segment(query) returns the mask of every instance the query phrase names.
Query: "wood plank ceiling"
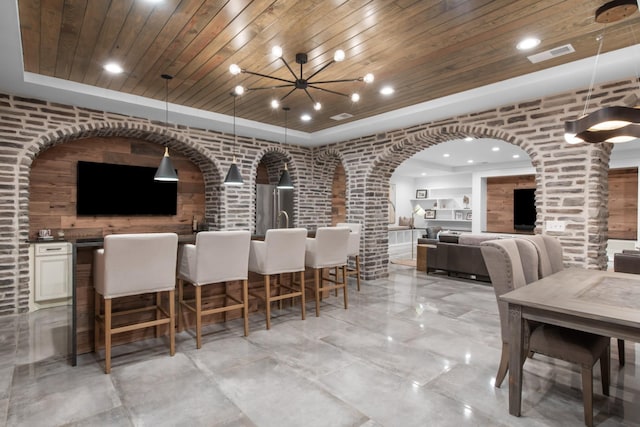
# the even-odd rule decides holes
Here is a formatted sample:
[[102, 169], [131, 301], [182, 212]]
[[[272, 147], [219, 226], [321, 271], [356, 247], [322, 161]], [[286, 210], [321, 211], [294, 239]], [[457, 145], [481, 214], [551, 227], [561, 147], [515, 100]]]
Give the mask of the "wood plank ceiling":
[[[294, 72], [300, 72], [294, 56], [299, 52], [308, 54], [309, 62], [303, 67], [306, 78], [332, 59], [335, 50], [344, 49], [347, 59], [324, 70], [317, 76], [322, 80], [360, 77], [369, 72], [375, 74], [375, 82], [369, 86], [359, 82], [327, 85], [328, 89], [349, 93], [356, 91], [361, 95], [360, 103], [352, 103], [349, 99], [311, 89], [311, 94], [324, 105], [317, 113], [305, 93], [297, 89], [283, 103], [291, 108], [289, 128], [312, 132], [569, 62], [595, 55], [597, 48], [596, 38], [606, 27], [594, 22], [594, 12], [605, 0], [441, 0], [303, 0], [226, 0], [18, 0], [25, 71], [162, 100], [165, 95], [161, 73], [171, 74], [169, 102], [223, 114], [232, 114], [231, 89], [238, 84], [248, 87], [273, 86], [275, 81], [246, 74], [232, 76], [228, 70], [233, 63], [252, 71], [287, 79], [292, 77], [282, 62], [271, 55], [271, 47], [280, 45]], [[237, 100], [237, 115], [242, 118], [283, 126], [283, 112], [270, 109], [270, 100], [285, 95], [289, 89], [270, 89], [249, 92]], [[630, 28], [640, 23], [640, 14], [636, 14], [606, 28], [603, 53], [638, 43]], [[570, 43], [577, 52], [536, 64], [530, 63], [525, 56], [561, 46]], [[535, 50], [524, 53], [514, 47], [524, 36], [536, 36], [543, 41]], [[125, 69], [124, 73], [115, 76], [103, 71], [103, 64], [115, 60]], [[396, 88], [393, 95], [383, 96], [378, 91], [384, 84]], [[342, 113], [352, 114], [353, 118], [335, 122], [330, 117]], [[298, 118], [305, 111], [313, 116], [311, 122], [302, 122]]]

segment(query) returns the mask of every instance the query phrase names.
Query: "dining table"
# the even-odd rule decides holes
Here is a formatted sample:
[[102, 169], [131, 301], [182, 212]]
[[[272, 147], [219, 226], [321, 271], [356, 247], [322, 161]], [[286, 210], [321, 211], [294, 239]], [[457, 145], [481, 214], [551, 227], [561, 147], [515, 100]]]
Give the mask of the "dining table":
[[500, 298], [508, 303], [508, 313], [510, 333], [509, 376], [509, 414], [516, 416], [521, 416], [522, 384], [523, 365], [521, 361], [522, 350], [528, 345], [528, 338], [525, 334], [527, 321], [536, 321], [615, 338], [640, 342], [640, 275], [579, 268], [568, 268], [504, 294]]

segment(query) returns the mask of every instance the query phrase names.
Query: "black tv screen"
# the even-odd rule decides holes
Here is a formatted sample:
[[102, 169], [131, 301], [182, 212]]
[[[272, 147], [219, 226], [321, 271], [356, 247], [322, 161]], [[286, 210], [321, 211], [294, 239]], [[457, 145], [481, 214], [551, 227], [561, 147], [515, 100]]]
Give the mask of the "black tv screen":
[[156, 168], [136, 166], [101, 163], [79, 161], [77, 165], [77, 215], [92, 216], [101, 215], [105, 216], [162, 215], [175, 215], [177, 210], [177, 182], [170, 182], [154, 181]]
[[535, 189], [514, 189], [514, 210], [513, 214], [514, 224], [514, 229], [532, 231], [535, 227], [536, 217], [535, 194]]

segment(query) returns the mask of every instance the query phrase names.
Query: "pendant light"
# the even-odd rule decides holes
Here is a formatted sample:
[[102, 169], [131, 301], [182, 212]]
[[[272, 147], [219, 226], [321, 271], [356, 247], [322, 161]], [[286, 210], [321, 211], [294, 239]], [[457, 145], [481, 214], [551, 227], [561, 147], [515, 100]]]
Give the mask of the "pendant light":
[[[569, 120], [565, 122], [565, 139], [570, 145], [583, 142], [592, 143], [608, 142], [613, 143], [628, 142], [640, 137], [640, 109], [626, 106], [608, 106], [588, 114], [586, 112], [593, 88], [597, 66], [604, 39], [604, 33], [598, 37], [599, 44], [590, 86], [582, 115], [577, 120]], [[599, 23], [610, 23], [618, 21], [634, 13], [638, 7], [635, 0], [613, 0], [600, 7], [596, 12], [595, 21]]]
[[[165, 181], [178, 182], [178, 177], [176, 171], [169, 156], [168, 147], [165, 147], [165, 152], [160, 164], [154, 176], [154, 180], [159, 181]], [[162, 74], [161, 76], [165, 81], [165, 132], [168, 126], [168, 95], [169, 91], [168, 86], [169, 81], [174, 77], [167, 74]]]
[[229, 186], [239, 186], [243, 185], [243, 179], [237, 166], [236, 161], [236, 142], [237, 138], [236, 133], [236, 94], [232, 92], [233, 100], [233, 159], [226, 176], [224, 181], [224, 185]]
[[[287, 167], [287, 163], [285, 162], [283, 171], [277, 186], [278, 189], [294, 189], [293, 184], [289, 173]], [[284, 143], [287, 144], [287, 115], [290, 108], [288, 107], [283, 107], [285, 114]]]

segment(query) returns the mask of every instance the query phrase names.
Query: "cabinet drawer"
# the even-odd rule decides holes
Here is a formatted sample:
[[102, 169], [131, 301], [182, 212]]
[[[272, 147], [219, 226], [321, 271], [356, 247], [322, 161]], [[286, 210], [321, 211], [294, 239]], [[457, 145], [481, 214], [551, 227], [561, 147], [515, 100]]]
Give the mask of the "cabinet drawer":
[[35, 245], [35, 255], [38, 256], [54, 255], [65, 254], [69, 254], [71, 251], [71, 245], [67, 242], [53, 242], [51, 243], [39, 243]]

